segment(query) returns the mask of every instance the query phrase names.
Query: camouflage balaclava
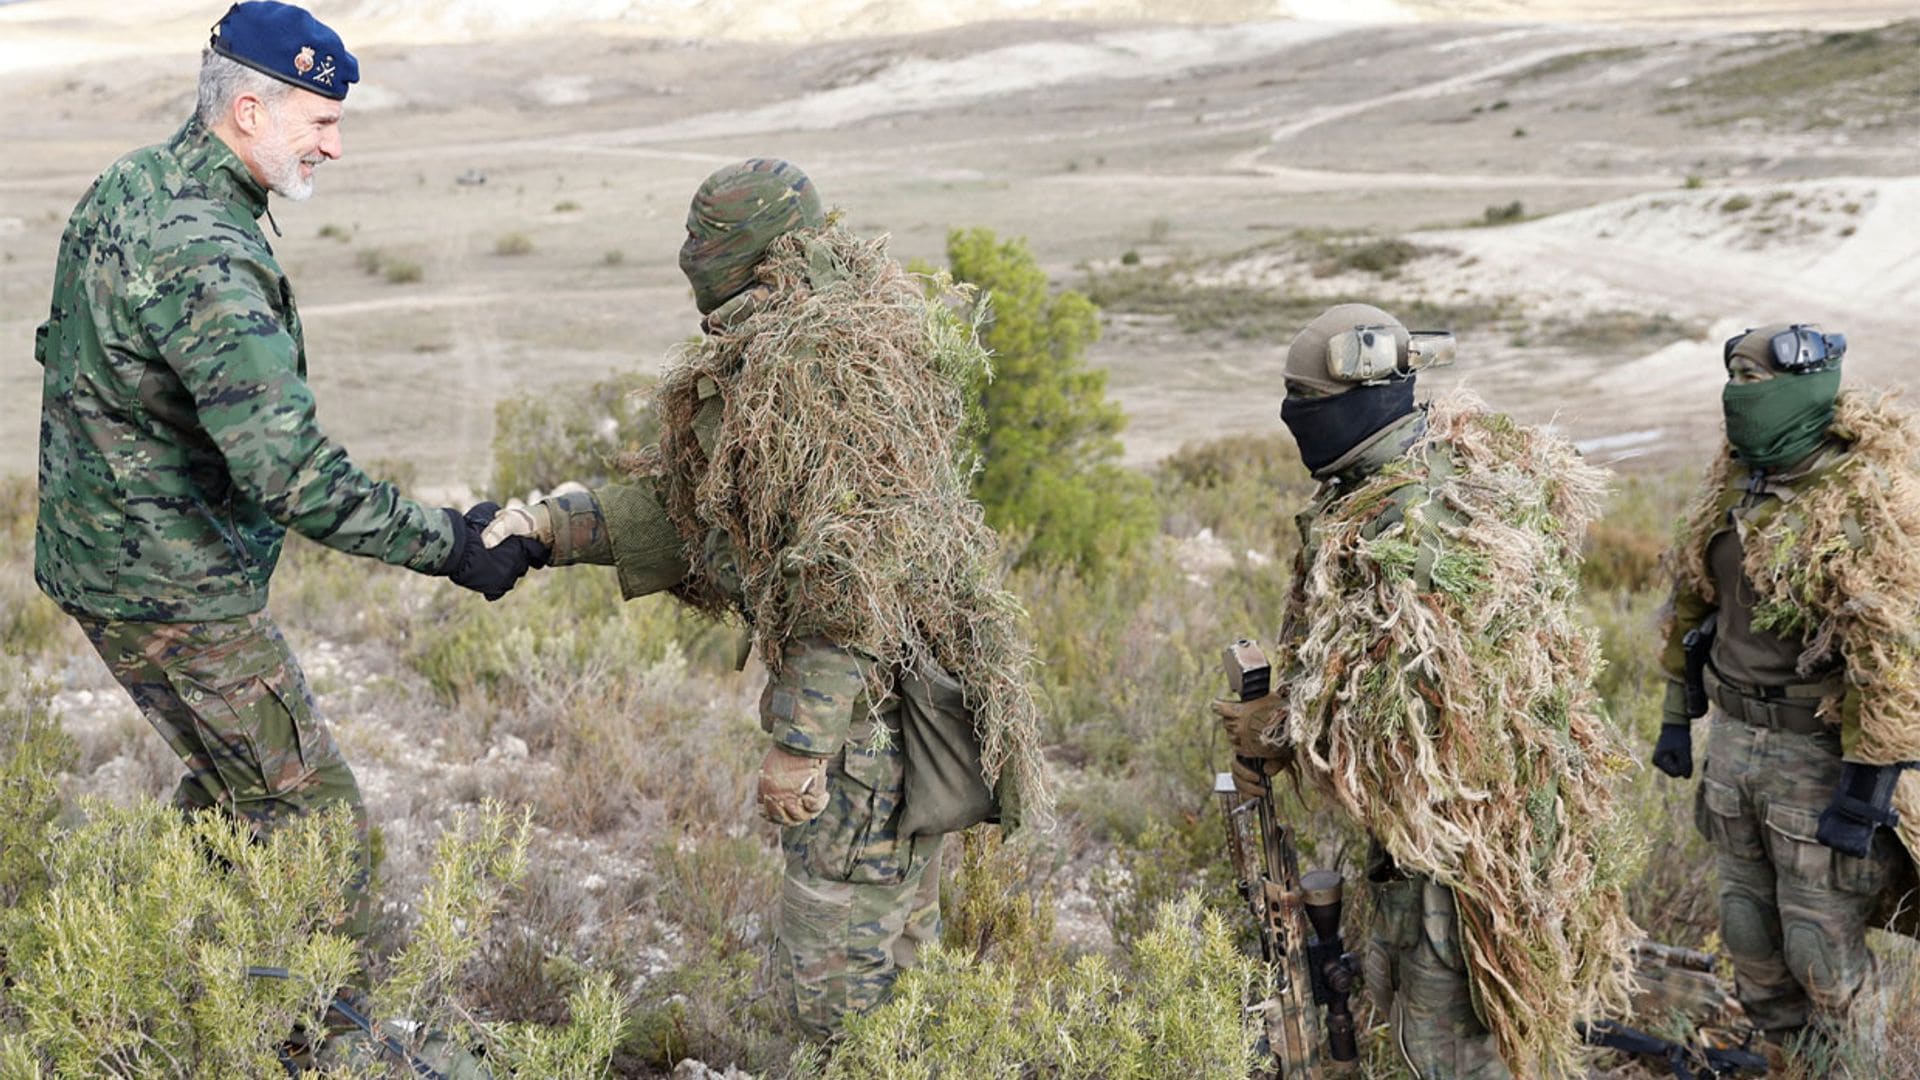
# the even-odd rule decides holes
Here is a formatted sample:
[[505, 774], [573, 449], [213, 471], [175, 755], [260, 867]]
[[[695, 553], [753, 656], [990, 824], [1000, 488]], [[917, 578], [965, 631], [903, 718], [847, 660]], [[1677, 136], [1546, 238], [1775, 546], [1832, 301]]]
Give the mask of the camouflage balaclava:
[[775, 238], [796, 228], [821, 226], [825, 218], [818, 196], [809, 178], [797, 167], [783, 160], [757, 158], [724, 167], [708, 177], [693, 196], [686, 225], [688, 235], [679, 253], [679, 265], [691, 284], [699, 312], [707, 315], [753, 284], [754, 270]]
[[1771, 469], [1796, 463], [1818, 447], [1831, 423], [1841, 375], [1837, 361], [1820, 371], [1797, 374], [1778, 367], [1770, 343], [1775, 336], [1793, 329], [1784, 324], [1748, 331], [1733, 348], [1728, 358], [1729, 376], [1738, 360], [1771, 372], [1773, 377], [1753, 382], [1729, 381], [1723, 389], [1723, 405], [1728, 439], [1742, 462], [1752, 468]]
[[1297, 443], [1303, 464], [1318, 478], [1336, 472], [1354, 452], [1414, 409], [1415, 377], [1409, 375], [1371, 384], [1348, 383], [1333, 376], [1328, 369], [1329, 342], [1338, 334], [1363, 326], [1385, 326], [1393, 335], [1401, 360], [1405, 359], [1411, 336], [1398, 319], [1378, 307], [1364, 304], [1341, 304], [1327, 310], [1307, 325], [1290, 343], [1285, 366], [1286, 397], [1282, 406], [1282, 418]]

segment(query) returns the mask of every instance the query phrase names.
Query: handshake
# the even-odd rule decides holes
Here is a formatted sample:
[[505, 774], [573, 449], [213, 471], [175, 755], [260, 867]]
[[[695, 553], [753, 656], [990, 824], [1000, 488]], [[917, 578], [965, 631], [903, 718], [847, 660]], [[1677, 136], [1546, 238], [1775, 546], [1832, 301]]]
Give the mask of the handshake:
[[534, 530], [508, 528], [528, 516], [525, 510], [512, 509], [503, 513], [497, 503], [487, 501], [476, 504], [463, 514], [452, 508], [444, 508], [454, 535], [454, 549], [438, 571], [453, 583], [481, 594], [489, 603], [503, 597], [530, 568], [546, 567], [550, 554], [551, 532], [544, 541]]

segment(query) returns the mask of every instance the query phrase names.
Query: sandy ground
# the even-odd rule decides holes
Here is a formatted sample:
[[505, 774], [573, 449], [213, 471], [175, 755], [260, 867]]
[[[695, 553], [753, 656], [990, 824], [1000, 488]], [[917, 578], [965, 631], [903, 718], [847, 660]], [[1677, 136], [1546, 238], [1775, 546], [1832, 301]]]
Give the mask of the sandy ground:
[[[781, 25], [750, 4], [587, 2], [571, 9], [593, 26], [561, 37], [505, 2], [426, 6], [368, 0], [338, 5], [366, 73], [349, 102], [346, 158], [323, 167], [316, 199], [275, 205], [276, 247], [299, 292], [323, 423], [363, 461], [406, 460], [428, 488], [483, 487], [497, 399], [658, 362], [696, 323], [673, 259], [687, 194], [712, 167], [756, 153], [800, 161], [858, 229], [891, 231], [900, 256], [939, 259], [948, 228], [980, 225], [1027, 239], [1057, 280], [1072, 286], [1125, 252], [1197, 263], [1216, 276], [1335, 299], [1477, 300], [1510, 304], [1524, 322], [1620, 311], [1671, 316], [1698, 336], [1595, 349], [1540, 345], [1512, 324], [1463, 332], [1461, 365], [1432, 383], [1468, 386], [1530, 420], [1555, 420], [1604, 456], [1661, 462], [1696, 453], [1715, 425], [1718, 340], [1748, 324], [1792, 317], [1849, 333], [1852, 378], [1902, 385], [1912, 379], [1895, 361], [1920, 328], [1909, 298], [1919, 282], [1920, 140], [1910, 126], [1721, 124], [1678, 101], [1691, 78], [1765, 42], [1758, 25], [1853, 26], [1903, 13], [1903, 4], [1421, 3], [986, 4], [982, 15], [1072, 15], [1076, 21], [998, 21], [947, 28], [949, 5], [825, 3], [806, 25]], [[143, 7], [145, 23], [105, 0], [32, 0], [0, 7], [0, 122], [15, 150], [0, 161], [0, 472], [31, 470], [36, 449], [38, 372], [30, 358], [61, 224], [92, 175], [123, 151], [167, 137], [186, 113], [205, 11], [173, 0]], [[1180, 332], [1166, 318], [1114, 316], [1093, 355], [1132, 416], [1127, 456], [1146, 463], [1197, 437], [1274, 427], [1283, 337]], [[1370, 230], [1436, 248], [1394, 279], [1304, 275], [1297, 260], [1241, 255], [1302, 228]], [[396, 285], [361, 268], [372, 252], [419, 265], [420, 281]], [[1499, 228], [1459, 227], [1513, 200], [1536, 219]], [[502, 236], [530, 239], [531, 253], [495, 255]], [[1335, 13], [1373, 25], [1272, 18]], [[1178, 25], [1112, 21], [1139, 14], [1188, 20]], [[1720, 209], [1737, 194], [1758, 205], [1739, 216]], [[833, 31], [916, 31], [828, 40]]]

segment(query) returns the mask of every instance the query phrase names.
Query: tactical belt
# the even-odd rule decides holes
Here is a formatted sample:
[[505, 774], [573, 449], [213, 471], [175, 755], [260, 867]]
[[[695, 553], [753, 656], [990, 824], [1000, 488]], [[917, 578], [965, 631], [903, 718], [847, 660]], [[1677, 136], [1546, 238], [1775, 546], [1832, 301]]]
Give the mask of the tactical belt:
[[1828, 726], [1817, 714], [1820, 699], [1840, 692], [1841, 685], [1836, 679], [1820, 683], [1780, 686], [1740, 686], [1722, 677], [1710, 663], [1704, 671], [1704, 681], [1709, 697], [1725, 716], [1750, 725], [1800, 734], [1816, 734]]

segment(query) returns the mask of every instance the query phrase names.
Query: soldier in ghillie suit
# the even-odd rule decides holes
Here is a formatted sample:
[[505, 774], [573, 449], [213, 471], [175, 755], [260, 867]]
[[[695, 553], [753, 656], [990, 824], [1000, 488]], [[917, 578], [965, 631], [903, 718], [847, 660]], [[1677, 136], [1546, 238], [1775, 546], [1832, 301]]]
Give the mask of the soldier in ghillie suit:
[[1625, 1008], [1631, 924], [1620, 895], [1632, 863], [1611, 790], [1629, 761], [1599, 715], [1591, 683], [1599, 663], [1595, 636], [1574, 618], [1579, 546], [1605, 483], [1564, 441], [1518, 424], [1463, 395], [1416, 407], [1413, 370], [1451, 344], [1450, 336], [1410, 335], [1394, 317], [1373, 306], [1345, 303], [1315, 318], [1289, 345], [1283, 417], [1320, 489], [1298, 519], [1302, 542], [1275, 658], [1274, 693], [1250, 703], [1215, 703], [1237, 754], [1235, 778], [1249, 796], [1261, 788], [1254, 764], [1271, 774], [1288, 769], [1348, 813], [1372, 837], [1368, 868], [1377, 921], [1363, 962], [1365, 985], [1390, 1022], [1398, 1052], [1422, 1080], [1567, 1075], [1578, 1061], [1576, 1021]]
[[[49, 319], [36, 332], [35, 358], [44, 368], [35, 567], [38, 586], [79, 622], [113, 674], [188, 767], [173, 800], [185, 809], [220, 808], [264, 832], [290, 816], [341, 802], [350, 807], [362, 833], [363, 872], [351, 886], [363, 902], [365, 814], [359, 790], [280, 632], [263, 608], [288, 528], [338, 550], [446, 577], [496, 599], [540, 554], [530, 542], [490, 551], [478, 540], [488, 507], [467, 513], [423, 506], [364, 474], [318, 426], [293, 291], [258, 225], [271, 191], [298, 201], [311, 194], [314, 168], [342, 154], [338, 123], [358, 65], [335, 33], [296, 6], [242, 2], [222, 18], [202, 61], [197, 111], [166, 143], [136, 151], [107, 168], [75, 208], [60, 243]], [[358, 902], [348, 930], [363, 932], [366, 904]]]
[[[1855, 1005], [1871, 996], [1875, 966], [1864, 928], [1892, 913], [1914, 914], [1912, 853], [1920, 847], [1920, 717], [1920, 425], [1883, 394], [1839, 390], [1844, 339], [1804, 325], [1780, 325], [1738, 334], [1724, 345], [1726, 446], [1713, 461], [1669, 559], [1675, 578], [1662, 661], [1669, 683], [1654, 764], [1677, 779], [1693, 775], [1690, 719], [1711, 709], [1707, 754], [1696, 802], [1696, 824], [1717, 852], [1722, 936], [1734, 964], [1737, 994], [1754, 1023], [1779, 1042], [1812, 1025], [1822, 1039], [1855, 1021], [1874, 1022]], [[1695, 702], [1687, 702], [1690, 651]]]
[[755, 159], [717, 171], [698, 189], [679, 261], [691, 284], [706, 334], [672, 366], [655, 392], [661, 442], [631, 463], [626, 482], [504, 511], [487, 538], [521, 534], [551, 545], [553, 563], [612, 563], [626, 598], [667, 590], [713, 615], [744, 620], [770, 674], [759, 708], [770, 741], [758, 776], [761, 812], [781, 828], [787, 869], [776, 925], [778, 971], [795, 1018], [810, 1035], [830, 1037], [847, 1014], [873, 1009], [936, 929], [941, 834], [988, 818], [1047, 811], [1030, 678], [1031, 652], [1016, 599], [997, 585], [997, 541], [967, 491], [969, 470], [962, 439], [966, 387], [985, 370], [986, 356], [955, 297], [937, 297], [885, 255], [884, 241], [862, 241], [827, 217], [807, 176], [787, 162]]

